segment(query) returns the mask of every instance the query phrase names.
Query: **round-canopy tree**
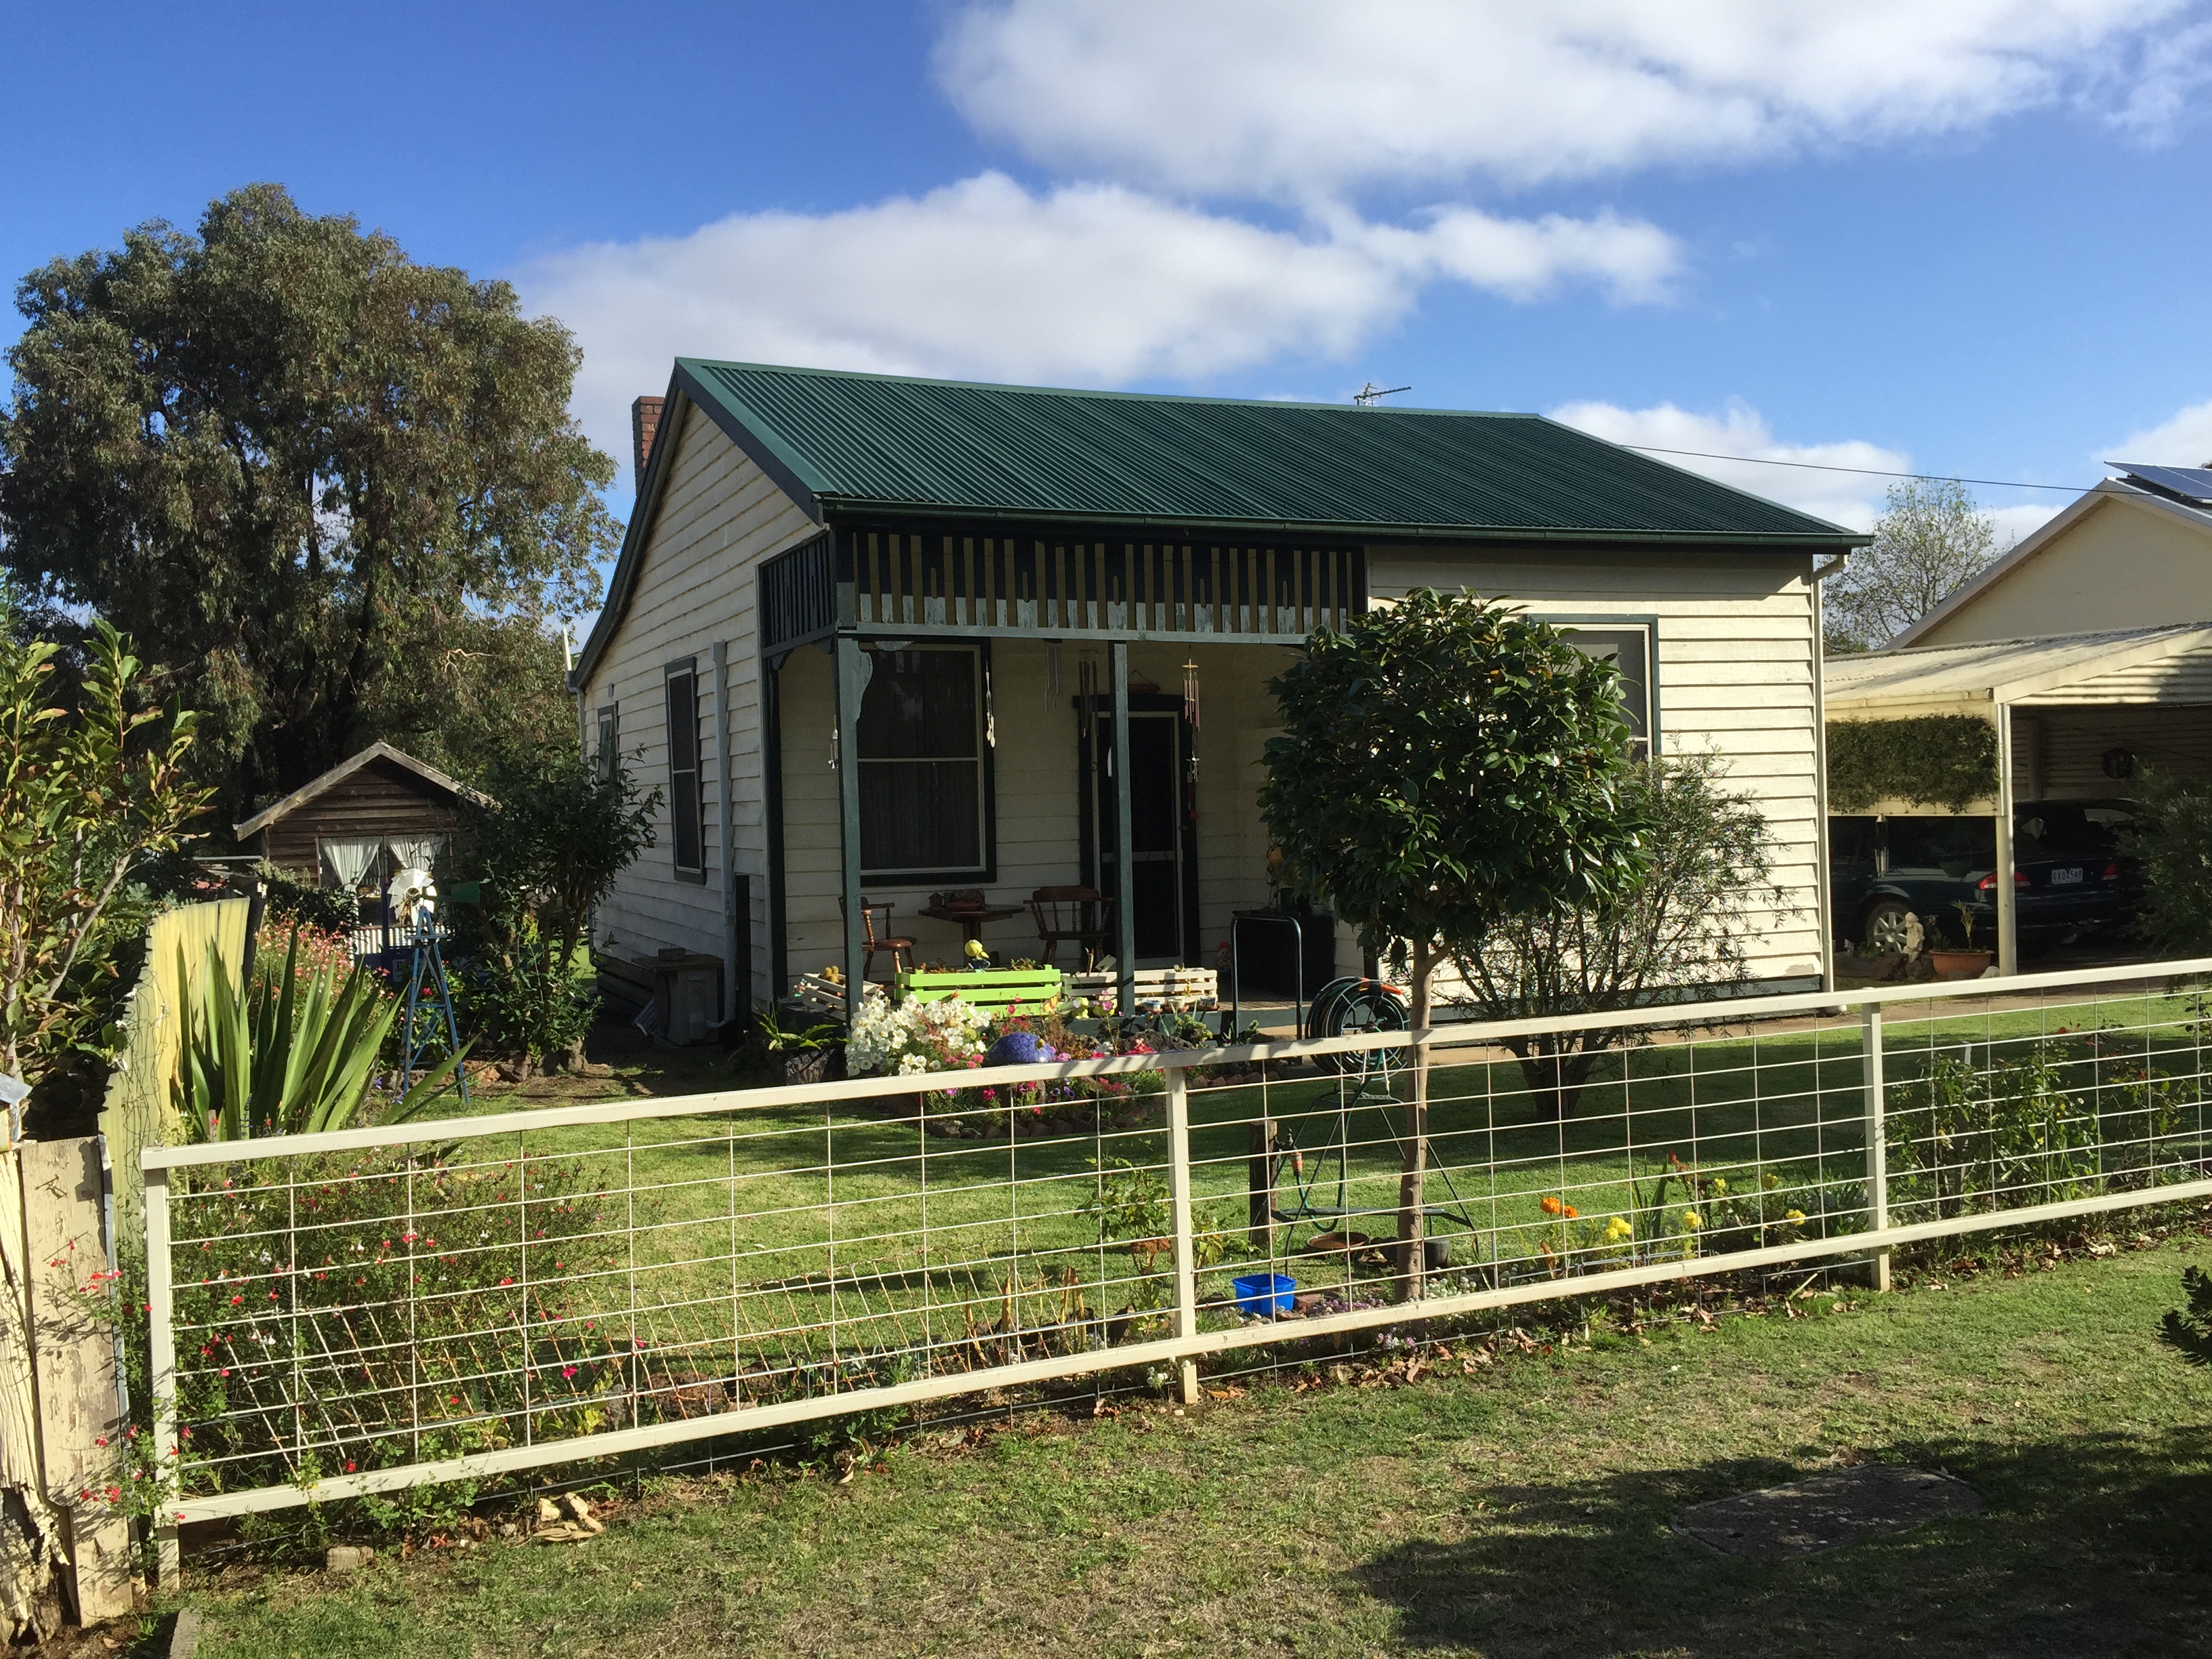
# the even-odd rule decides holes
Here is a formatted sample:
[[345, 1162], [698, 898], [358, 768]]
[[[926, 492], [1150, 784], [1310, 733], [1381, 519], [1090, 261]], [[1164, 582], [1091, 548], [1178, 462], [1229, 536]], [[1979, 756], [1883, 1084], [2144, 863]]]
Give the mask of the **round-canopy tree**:
[[[1626, 800], [1628, 732], [1615, 670], [1575, 650], [1558, 631], [1500, 604], [1425, 590], [1356, 618], [1345, 632], [1313, 635], [1300, 660], [1269, 684], [1280, 705], [1283, 733], [1267, 743], [1260, 805], [1293, 885], [1357, 926], [1370, 946], [1401, 939], [1411, 946], [1411, 1021], [1418, 1032], [1430, 1024], [1432, 973], [1440, 959], [1472, 954], [1503, 918], [1569, 905], [1601, 905], [1632, 884], [1645, 863], [1639, 826]], [[1426, 1154], [1426, 1054], [1417, 1048], [1399, 1213], [1402, 1291], [1418, 1292]]]
[[524, 318], [510, 286], [412, 262], [392, 240], [347, 217], [305, 215], [279, 186], [256, 184], [211, 204], [194, 235], [155, 222], [126, 234], [123, 247], [55, 261], [24, 278], [16, 295], [27, 326], [7, 353], [15, 387], [0, 416], [0, 560], [39, 604], [86, 610], [135, 635], [149, 659], [204, 716], [197, 760], [230, 818], [296, 787], [378, 736], [400, 740], [437, 761], [468, 765], [490, 731], [519, 730], [548, 739], [574, 729], [546, 619], [590, 609], [597, 592], [596, 562], [615, 544], [617, 527], [597, 493], [614, 475], [568, 412], [578, 349], [557, 321]]

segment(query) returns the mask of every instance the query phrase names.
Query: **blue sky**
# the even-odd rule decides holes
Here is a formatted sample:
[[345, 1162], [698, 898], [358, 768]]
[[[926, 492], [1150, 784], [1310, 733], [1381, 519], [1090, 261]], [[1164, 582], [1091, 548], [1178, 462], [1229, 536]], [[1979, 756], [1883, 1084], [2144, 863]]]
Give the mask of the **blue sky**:
[[[211, 196], [255, 179], [283, 181], [311, 211], [351, 211], [425, 259], [514, 279], [529, 307], [562, 316], [586, 349], [577, 414], [625, 462], [629, 398], [661, 387], [676, 352], [1061, 384], [1342, 399], [1370, 377], [1425, 405], [1550, 410], [1625, 441], [2081, 486], [2106, 455], [2195, 464], [2212, 459], [2212, 216], [2205, 213], [2212, 7], [2179, 0], [1975, 0], [1796, 8], [1763, 0], [1559, 0], [1543, 6], [1265, 0], [905, 5], [28, 6], [0, 3], [0, 88], [11, 114], [0, 178], [0, 268], [12, 276], [156, 216], [188, 225]], [[1723, 464], [1729, 480], [1860, 524], [1880, 504], [1881, 479]], [[2067, 497], [1983, 489], [2016, 531]]]

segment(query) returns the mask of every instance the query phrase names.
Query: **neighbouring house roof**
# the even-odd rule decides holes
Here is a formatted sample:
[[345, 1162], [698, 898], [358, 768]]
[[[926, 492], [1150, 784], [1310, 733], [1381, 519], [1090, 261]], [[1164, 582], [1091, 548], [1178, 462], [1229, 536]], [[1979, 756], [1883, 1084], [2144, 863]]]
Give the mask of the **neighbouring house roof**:
[[2121, 479], [2108, 479], [2088, 489], [2046, 522], [2024, 538], [1896, 636], [1887, 649], [1909, 647], [1983, 596], [2092, 513], [2112, 507], [2145, 509], [2212, 533], [2212, 511], [2166, 490], [2149, 489]]
[[1824, 660], [1824, 699], [1831, 716], [1876, 712], [1883, 704], [2196, 701], [2212, 672], [2212, 623], [2186, 623], [2154, 627], [1934, 647], [1899, 647]]
[[453, 796], [490, 805], [490, 798], [380, 739], [331, 769], [247, 820], [234, 826], [234, 836], [241, 842], [284, 817], [378, 760], [388, 761], [416, 775], [431, 785]]
[[678, 358], [674, 384], [818, 520], [835, 510], [1250, 529], [1644, 541], [1783, 543], [1840, 549], [1865, 544], [1868, 537], [1652, 459], [1539, 416], [1094, 392], [960, 382]]

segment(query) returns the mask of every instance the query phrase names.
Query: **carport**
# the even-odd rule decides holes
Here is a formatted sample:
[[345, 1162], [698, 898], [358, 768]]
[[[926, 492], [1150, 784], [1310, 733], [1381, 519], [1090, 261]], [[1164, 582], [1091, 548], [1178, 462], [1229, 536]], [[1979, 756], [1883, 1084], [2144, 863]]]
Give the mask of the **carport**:
[[[1960, 815], [1994, 817], [1998, 870], [2012, 871], [2014, 802], [2124, 795], [2140, 768], [2200, 776], [2212, 772], [2212, 623], [2188, 623], [2151, 628], [1882, 651], [1827, 659], [1823, 668], [1825, 716], [1828, 722], [1909, 720], [1932, 715], [1966, 715], [1989, 720], [1995, 728], [1997, 757], [1996, 794], [1969, 803]], [[1996, 882], [1999, 972], [2018, 972], [2018, 922], [2011, 880]], [[1875, 801], [1875, 816], [1935, 816], [1928, 799], [1898, 796]]]

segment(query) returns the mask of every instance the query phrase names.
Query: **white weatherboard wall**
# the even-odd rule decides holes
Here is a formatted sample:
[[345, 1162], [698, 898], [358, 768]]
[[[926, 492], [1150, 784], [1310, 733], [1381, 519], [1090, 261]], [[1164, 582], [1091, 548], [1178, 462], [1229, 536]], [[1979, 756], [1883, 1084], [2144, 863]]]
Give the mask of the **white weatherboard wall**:
[[1547, 548], [1490, 552], [1373, 547], [1367, 558], [1370, 595], [1388, 600], [1425, 586], [1516, 602], [1540, 618], [1651, 620], [1661, 755], [1712, 753], [1724, 761], [1726, 787], [1753, 799], [1765, 816], [1776, 880], [1787, 890], [1791, 914], [1768, 916], [1750, 955], [1749, 969], [1757, 979], [1800, 979], [1821, 974], [1820, 745], [1815, 693], [1818, 658], [1811, 560], [1799, 554], [1651, 550], [1618, 553]]
[[[759, 562], [817, 533], [818, 526], [695, 407], [683, 404], [678, 430], [664, 422], [658, 441], [679, 446], [644, 546], [629, 609], [582, 690], [583, 729], [593, 733], [599, 708], [617, 704], [620, 751], [642, 787], [663, 791], [654, 846], [623, 873], [596, 920], [595, 943], [620, 957], [650, 957], [659, 948], [677, 946], [720, 957], [725, 951], [718, 765], [731, 769], [736, 866], [751, 877], [753, 996], [772, 995], [766, 929], [768, 883], [755, 577]], [[676, 876], [671, 827], [664, 683], [666, 665], [688, 657], [696, 660], [702, 769], [705, 884]], [[732, 752], [715, 755], [712, 648], [726, 641]]]

